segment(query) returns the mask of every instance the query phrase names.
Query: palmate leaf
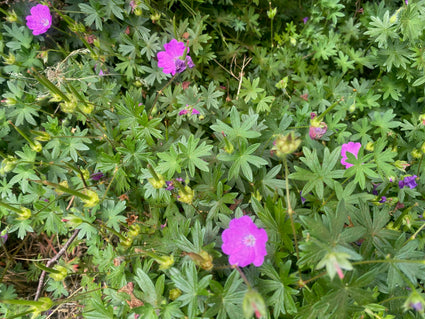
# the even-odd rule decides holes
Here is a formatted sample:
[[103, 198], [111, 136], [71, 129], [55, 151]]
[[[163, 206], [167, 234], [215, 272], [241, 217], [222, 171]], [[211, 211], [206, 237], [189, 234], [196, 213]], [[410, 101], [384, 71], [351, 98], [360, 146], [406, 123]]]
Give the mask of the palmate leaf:
[[210, 207], [210, 209], [207, 216], [207, 220], [213, 219], [217, 218], [219, 214], [225, 214], [229, 215], [233, 212], [226, 204], [234, 204], [234, 200], [239, 193], [234, 192], [230, 193], [223, 193], [224, 188], [222, 183], [223, 182], [219, 181], [217, 186], [217, 190], [216, 194], [213, 193], [209, 195], [208, 200], [201, 201], [201, 205], [205, 206]]
[[215, 85], [214, 86], [214, 82], [210, 82], [210, 83], [207, 90], [205, 87], [201, 86], [201, 90], [203, 94], [203, 99], [207, 108], [208, 109], [213, 108], [218, 109], [222, 102], [218, 100], [220, 97], [224, 95], [224, 92], [218, 91]]
[[242, 306], [242, 301], [247, 288], [241, 287], [243, 282], [237, 270], [234, 270], [227, 279], [223, 287], [219, 282], [211, 280], [210, 287], [213, 294], [208, 300], [208, 303], [214, 304], [207, 311], [204, 316], [208, 318], [226, 319], [229, 318], [240, 319], [244, 317], [241, 310]]
[[269, 279], [260, 281], [260, 290], [263, 295], [267, 295], [272, 292], [274, 294], [265, 298], [268, 305], [272, 306], [274, 318], [278, 318], [281, 315], [297, 313], [296, 303], [295, 305], [294, 295], [298, 294], [298, 291], [290, 286], [295, 286], [298, 280], [295, 276], [289, 275], [291, 268], [291, 261], [289, 260], [284, 263], [280, 262], [279, 271], [278, 273], [271, 263], [262, 264], [261, 270]]
[[182, 165], [181, 167], [182, 158], [181, 153], [179, 153], [176, 149], [174, 145], [172, 145], [169, 151], [170, 152], [162, 152], [157, 154], [157, 155], [161, 160], [157, 167], [157, 169], [160, 173], [165, 174], [166, 174], [167, 179], [171, 179], [173, 176], [175, 172], [180, 173], [181, 173]]
[[198, 144], [200, 140], [199, 138], [195, 138], [192, 134], [189, 138], [186, 142], [186, 138], [187, 137], [183, 136], [178, 144], [181, 152], [182, 164], [183, 167], [187, 167], [189, 169], [189, 173], [192, 178], [195, 174], [195, 167], [205, 172], [209, 170], [207, 162], [201, 159], [201, 157], [209, 156], [211, 153], [212, 145], [206, 145], [206, 142], [204, 140], [199, 146]]
[[365, 257], [369, 257], [374, 250], [381, 250], [387, 247], [391, 247], [390, 243], [396, 239], [399, 234], [396, 230], [389, 229], [386, 227], [391, 217], [389, 213], [389, 208], [386, 206], [374, 207], [371, 215], [369, 207], [365, 202], [361, 202], [358, 209], [355, 210], [350, 216], [355, 227], [362, 227], [364, 230], [364, 234], [362, 238], [362, 244], [360, 248], [360, 253]]
[[302, 191], [302, 193], [307, 194], [314, 189], [317, 195], [321, 199], [323, 199], [324, 193], [324, 186], [325, 184], [332, 189], [334, 184], [334, 179], [342, 178], [344, 174], [344, 170], [334, 170], [335, 165], [340, 158], [340, 148], [336, 148], [330, 153], [329, 149], [325, 147], [324, 152], [323, 163], [321, 166], [320, 164], [316, 150], [311, 151], [307, 148], [303, 148], [303, 152], [305, 156], [301, 160], [310, 170], [296, 166], [295, 167], [296, 172], [289, 175], [290, 179], [305, 181], [307, 182]]
[[360, 185], [361, 189], [365, 189], [366, 185], [366, 176], [370, 178], [379, 178], [379, 175], [372, 169], [376, 168], [376, 163], [368, 162], [373, 156], [373, 154], [363, 155], [363, 151], [361, 148], [359, 152], [357, 158], [350, 152], [346, 152], [347, 158], [346, 162], [353, 164], [353, 166], [349, 167], [345, 172], [344, 176], [349, 177], [356, 175], [354, 181]]
[[224, 133], [230, 141], [236, 140], [237, 143], [239, 141], [247, 143], [248, 139], [257, 137], [262, 136], [260, 132], [250, 129], [257, 123], [258, 115], [254, 114], [251, 115], [242, 122], [240, 118], [240, 115], [235, 106], [233, 106], [230, 113], [230, 120], [232, 127], [217, 119], [217, 124], [212, 125], [211, 128], [220, 135]]
[[268, 164], [266, 160], [260, 157], [255, 155], [250, 155], [261, 145], [258, 143], [251, 145], [247, 148], [243, 142], [240, 149], [236, 153], [232, 154], [228, 154], [225, 152], [218, 154], [217, 158], [222, 161], [229, 161], [233, 162], [229, 170], [229, 179], [236, 178], [239, 176], [240, 171], [242, 171], [242, 174], [246, 177], [248, 181], [253, 182], [253, 175], [252, 170], [250, 164], [255, 166], [260, 167]]
[[394, 157], [397, 156], [397, 152], [394, 152], [390, 149], [384, 150], [387, 144], [385, 138], [379, 138], [374, 144], [374, 158], [377, 168], [377, 170], [383, 180], [390, 176], [394, 176], [395, 167], [393, 166], [394, 161]]
[[188, 312], [187, 314], [189, 318], [193, 318], [200, 312], [202, 313], [205, 309], [205, 303], [208, 292], [206, 288], [209, 286], [212, 276], [213, 275], [207, 275], [198, 280], [198, 275], [194, 262], [183, 264], [183, 273], [176, 268], [171, 268], [169, 271], [171, 280], [172, 280], [176, 287], [182, 291], [182, 295], [176, 299], [180, 301], [182, 306], [188, 306]]

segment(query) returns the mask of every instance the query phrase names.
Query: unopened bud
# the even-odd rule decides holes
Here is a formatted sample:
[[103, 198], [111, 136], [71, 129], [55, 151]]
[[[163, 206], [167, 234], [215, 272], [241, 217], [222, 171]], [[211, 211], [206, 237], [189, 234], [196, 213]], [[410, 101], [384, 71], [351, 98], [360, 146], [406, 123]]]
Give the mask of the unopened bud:
[[370, 152], [373, 152], [374, 148], [374, 143], [370, 141], [370, 142], [367, 143], [365, 149]]
[[9, 13], [8, 14], [6, 18], [6, 21], [11, 22], [9, 23], [16, 22], [18, 19], [17, 14], [16, 14], [14, 10], [13, 10]]
[[87, 189], [84, 192], [85, 196], [86, 195], [90, 197], [88, 199], [82, 198], [82, 201], [86, 204], [83, 206], [90, 208], [96, 206], [99, 202], [100, 200], [98, 194], [94, 191]]
[[179, 197], [178, 198], [179, 201], [184, 203], [191, 204], [193, 204], [192, 203], [194, 196], [194, 190], [192, 189], [188, 186], [185, 186], [179, 190], [178, 193]]
[[180, 289], [176, 288], [169, 290], [169, 296], [170, 300], [174, 301], [175, 300], [180, 296], [181, 296], [182, 292]]
[[20, 220], [26, 220], [30, 218], [32, 214], [30, 209], [25, 207], [21, 207], [20, 209], [21, 211], [18, 215], [17, 219]]
[[18, 160], [14, 157], [10, 155], [9, 155], [1, 162], [0, 167], [0, 174], [2, 175], [11, 171], [15, 168], [18, 162]]
[[274, 19], [275, 16], [277, 12], [277, 8], [272, 8], [274, 9], [269, 8], [271, 9], [267, 11], [267, 15], [269, 19]]
[[423, 153], [417, 149], [413, 149], [411, 152], [412, 157], [416, 159], [418, 159], [422, 157]]
[[159, 265], [159, 270], [166, 270], [170, 268], [174, 263], [174, 259], [173, 255], [169, 255], [171, 256], [164, 256], [156, 258], [156, 260], [160, 266]]
[[68, 96], [69, 100], [70, 101], [63, 101], [60, 105], [62, 112], [67, 113], [67, 114], [74, 113], [77, 107], [77, 101], [75, 97], [73, 96]]
[[40, 152], [42, 150], [42, 146], [40, 142], [36, 141], [34, 141], [34, 142], [30, 144], [31, 149], [36, 152]]
[[[64, 188], [69, 188], [69, 184], [68, 184], [67, 180], [63, 180], [65, 181], [62, 181], [58, 184], [61, 186], [66, 187]], [[59, 195], [63, 195], [64, 194], [64, 190], [63, 192], [60, 188], [55, 188], [56, 193]]]
[[68, 273], [67, 269], [65, 267], [58, 265], [56, 265], [53, 269], [59, 272], [53, 272], [49, 274], [49, 277], [53, 279], [55, 281], [62, 281], [67, 277]]
[[3, 57], [4, 61], [5, 64], [9, 65], [13, 65], [16, 61], [16, 57], [12, 53], [8, 53], [10, 54], [6, 57]]
[[30, 131], [34, 134], [37, 135], [34, 139], [38, 141], [46, 142], [50, 140], [51, 138], [50, 134], [48, 132], [42, 131]]
[[258, 319], [264, 317], [266, 317], [266, 306], [263, 297], [255, 290], [251, 288], [246, 293], [244, 297], [242, 306], [245, 318], [252, 318], [253, 314]]
[[277, 83], [276, 83], [275, 87], [279, 89], [286, 89], [288, 82], [288, 76], [287, 76], [283, 78]]
[[13, 106], [17, 104], [17, 100], [14, 98], [7, 98], [6, 97], [5, 102], [8, 106]]
[[283, 157], [294, 152], [299, 146], [301, 143], [301, 139], [295, 136], [294, 132], [291, 132], [285, 136], [279, 135], [275, 141], [274, 146], [272, 149], [276, 151], [276, 155], [279, 157]]
[[90, 103], [86, 103], [88, 104], [80, 104], [79, 106], [79, 110], [80, 108], [81, 112], [87, 115], [88, 115], [92, 113], [94, 109], [94, 105]]
[[74, 215], [68, 215], [60, 221], [65, 222], [68, 227], [73, 228], [77, 227], [78, 226], [83, 222], [82, 218], [78, 217]]

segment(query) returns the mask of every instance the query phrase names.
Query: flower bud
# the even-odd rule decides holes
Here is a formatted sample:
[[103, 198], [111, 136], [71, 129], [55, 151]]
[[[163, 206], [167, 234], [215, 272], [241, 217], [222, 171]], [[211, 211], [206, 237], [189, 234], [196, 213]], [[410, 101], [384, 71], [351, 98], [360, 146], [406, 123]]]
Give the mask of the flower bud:
[[17, 14], [16, 14], [14, 10], [13, 10], [9, 13], [8, 14], [6, 18], [6, 21], [11, 22], [9, 23], [16, 22], [18, 19]]
[[173, 301], [177, 299], [182, 293], [182, 291], [180, 289], [176, 288], [169, 290], [169, 299]]
[[173, 255], [169, 255], [171, 256], [165, 256], [159, 257], [155, 259], [158, 263], [160, 266], [159, 265], [159, 270], [166, 270], [170, 268], [174, 263], [174, 259]]
[[68, 273], [67, 269], [65, 267], [58, 265], [57, 265], [52, 269], [59, 271], [59, 273], [53, 272], [49, 274], [49, 277], [53, 279], [55, 281], [62, 281], [67, 277]]
[[68, 227], [73, 228], [77, 227], [78, 226], [83, 222], [82, 218], [78, 217], [74, 215], [68, 215], [60, 221], [65, 222]]
[[139, 225], [138, 224], [135, 224], [131, 225], [128, 232], [128, 236], [134, 238], [140, 233], [140, 229], [141, 230]]
[[67, 113], [67, 114], [74, 113], [78, 105], [75, 96], [71, 95], [68, 95], [68, 97], [69, 101], [63, 101], [60, 105], [62, 112]]
[[194, 196], [194, 190], [193, 190], [188, 186], [184, 186], [184, 188], [180, 189], [178, 192], [179, 197], [178, 198], [179, 201], [184, 203], [191, 204], [193, 204], [192, 203]]
[[294, 152], [299, 146], [301, 143], [301, 139], [295, 136], [294, 132], [291, 132], [285, 136], [279, 135], [275, 141], [274, 145], [275, 146], [271, 149], [276, 151], [276, 155], [279, 157], [283, 157]]
[[267, 11], [267, 15], [269, 19], [274, 19], [275, 16], [277, 12], [277, 8], [272, 8], [274, 9], [269, 8], [271, 9]]
[[83, 206], [90, 208], [96, 206], [99, 202], [100, 200], [98, 194], [94, 191], [87, 189], [84, 192], [85, 196], [86, 195], [90, 197], [88, 199], [82, 198], [82, 201], [86, 204]]
[[18, 162], [18, 160], [14, 157], [9, 155], [1, 162], [0, 167], [0, 174], [2, 175], [11, 171], [15, 168]]
[[42, 131], [30, 131], [33, 133], [36, 135], [37, 135], [34, 139], [38, 141], [46, 142], [50, 140], [51, 138], [50, 134], [48, 132]]
[[282, 89], [282, 90], [286, 89], [288, 82], [288, 76], [287, 76], [283, 78], [277, 83], [276, 83], [275, 87], [278, 89]]
[[412, 157], [416, 159], [417, 159], [421, 158], [423, 153], [417, 149], [413, 149], [411, 152]]
[[143, 10], [139, 7], [138, 7], [134, 10], [134, 14], [137, 16], [141, 16], [143, 12]]
[[48, 310], [53, 306], [53, 302], [50, 298], [46, 297], [42, 297], [38, 299], [38, 304], [36, 305], [31, 305], [30, 310], [32, 313], [32, 317], [30, 318], [35, 318], [39, 316], [42, 312], [44, 312]]
[[193, 260], [195, 264], [203, 269], [208, 271], [212, 270], [213, 266], [213, 258], [207, 251], [201, 250], [199, 254], [191, 252], [187, 253], [183, 253], [188, 256]]
[[405, 169], [411, 165], [405, 161], [403, 161], [397, 160], [394, 164], [396, 168], [397, 168], [402, 171], [405, 172]]
[[415, 290], [409, 296], [406, 300], [403, 306], [403, 307], [406, 311], [410, 309], [412, 309], [422, 314], [424, 313], [425, 303], [425, 301], [422, 295], [420, 294]]
[[[68, 184], [67, 180], [65, 180], [61, 182], [60, 181], [59, 185], [65, 187], [65, 188], [69, 188], [69, 184]], [[58, 188], [55, 188], [55, 192], [59, 195], [63, 195], [64, 193], [63, 191]]]
[[425, 124], [425, 114], [421, 114], [420, 116], [419, 114], [419, 120], [424, 126]]
[[88, 115], [92, 113], [94, 109], [94, 105], [90, 103], [86, 103], [88, 104], [80, 104], [79, 106], [79, 110], [80, 108], [81, 112], [87, 115]]
[[257, 319], [264, 317], [266, 317], [266, 306], [263, 297], [255, 290], [251, 288], [246, 292], [246, 293], [244, 297], [242, 306], [245, 318], [251, 318], [254, 314]]
[[317, 140], [323, 137], [327, 131], [327, 125], [325, 122], [315, 123], [315, 121], [313, 120], [311, 120], [309, 130], [309, 135], [311, 139]]
[[148, 164], [148, 168], [152, 176], [152, 178], [149, 178], [148, 181], [155, 189], [160, 189], [166, 185], [164, 177], [160, 174], [156, 173], [152, 166]]
[[4, 61], [5, 64], [9, 65], [13, 65], [16, 61], [16, 57], [12, 53], [8, 53], [10, 54], [6, 57], [3, 57]]
[[42, 146], [41, 143], [35, 140], [33, 143], [30, 143], [30, 147], [33, 151], [38, 152], [40, 152], [42, 150]]
[[370, 141], [370, 142], [367, 143], [365, 149], [370, 152], [373, 152], [374, 148], [374, 143]]
[[26, 220], [30, 218], [32, 214], [30, 209], [25, 207], [20, 207], [21, 212], [17, 214], [19, 215], [18, 216], [17, 219], [20, 220]]
[[126, 238], [120, 240], [120, 245], [127, 248], [131, 246], [133, 242], [133, 238], [128, 237], [124, 237]]

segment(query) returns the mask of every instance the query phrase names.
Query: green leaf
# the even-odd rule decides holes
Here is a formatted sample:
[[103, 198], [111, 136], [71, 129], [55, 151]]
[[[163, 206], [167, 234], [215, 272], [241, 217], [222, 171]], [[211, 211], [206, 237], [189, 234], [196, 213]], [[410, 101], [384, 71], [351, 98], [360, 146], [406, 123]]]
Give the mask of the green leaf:
[[334, 179], [341, 178], [344, 176], [344, 170], [333, 170], [340, 157], [340, 149], [338, 148], [334, 149], [331, 154], [328, 148], [324, 148], [324, 156], [321, 166], [315, 148], [312, 153], [308, 148], [303, 148], [303, 152], [305, 156], [301, 160], [310, 170], [297, 166], [295, 166], [296, 172], [289, 175], [290, 179], [305, 181], [307, 182], [302, 191], [303, 194], [308, 194], [313, 188], [320, 199], [323, 199], [324, 193], [324, 184], [333, 189]]
[[242, 88], [240, 92], [240, 97], [245, 97], [244, 100], [247, 104], [251, 99], [253, 100], [257, 99], [258, 94], [264, 91], [264, 89], [263, 88], [259, 88], [258, 86], [260, 79], [260, 78], [256, 77], [252, 82], [248, 79], [247, 78], [243, 78], [242, 83]]
[[202, 313], [204, 310], [206, 305], [205, 303], [208, 292], [206, 288], [209, 286], [212, 276], [213, 275], [207, 275], [203, 277], [199, 280], [195, 265], [191, 262], [183, 265], [183, 275], [177, 268], [171, 268], [169, 272], [170, 274], [170, 278], [178, 289], [182, 290], [182, 295], [176, 299], [180, 301], [182, 306], [188, 305], [188, 317], [193, 318], [200, 312]]
[[79, 4], [80, 9], [87, 15], [84, 20], [86, 24], [86, 25], [90, 27], [94, 22], [95, 24], [97, 29], [101, 31], [103, 30], [102, 21], [102, 15], [98, 12], [100, 12], [100, 5], [96, 2], [92, 2], [94, 1], [90, 0], [90, 5], [86, 4]]
[[195, 167], [203, 171], [209, 171], [208, 163], [200, 158], [211, 155], [212, 145], [206, 145], [206, 142], [204, 140], [199, 146], [198, 144], [200, 140], [199, 138], [195, 138], [192, 134], [189, 138], [186, 142], [186, 138], [183, 136], [178, 144], [180, 149], [182, 162], [182, 166], [189, 169], [189, 173], [191, 177], [195, 176]]
[[224, 133], [231, 141], [235, 140], [236, 142], [240, 141], [247, 142], [248, 139], [255, 138], [261, 136], [260, 132], [252, 130], [251, 129], [256, 123], [258, 118], [257, 114], [250, 115], [241, 123], [240, 115], [235, 106], [233, 106], [230, 113], [230, 120], [232, 127], [217, 119], [217, 124], [211, 125], [211, 129], [221, 135]]
[[181, 155], [182, 154], [177, 152], [176, 148], [173, 144], [168, 152], [162, 152], [157, 154], [157, 155], [161, 160], [158, 165], [157, 168], [160, 173], [166, 174], [167, 179], [171, 179], [174, 176], [175, 172], [180, 173], [181, 173], [181, 163], [183, 160]]
[[242, 144], [238, 152], [233, 154], [228, 154], [224, 152], [219, 154], [217, 158], [222, 161], [229, 161], [233, 162], [229, 170], [229, 179], [236, 178], [238, 177], [241, 170], [242, 170], [242, 174], [246, 177], [248, 181], [253, 182], [253, 175], [250, 163], [258, 168], [263, 165], [267, 165], [267, 161], [260, 157], [255, 155], [251, 155], [260, 145], [259, 143], [248, 146], [250, 147], [246, 148], [245, 144]]

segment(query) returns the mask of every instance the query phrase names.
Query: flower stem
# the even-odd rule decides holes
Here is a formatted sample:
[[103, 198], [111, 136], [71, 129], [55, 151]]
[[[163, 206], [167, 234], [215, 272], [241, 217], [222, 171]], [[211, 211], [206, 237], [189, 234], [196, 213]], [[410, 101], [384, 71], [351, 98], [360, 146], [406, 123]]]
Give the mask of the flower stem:
[[248, 288], [248, 289], [252, 289], [252, 287], [250, 283], [245, 275], [241, 269], [236, 265], [237, 266], [231, 266], [233, 267], [238, 271], [241, 276], [241, 277], [246, 284]]
[[[285, 156], [284, 158], [285, 174], [286, 192], [287, 206], [287, 210], [290, 220], [294, 239], [295, 249], [297, 258], [297, 262], [300, 259], [299, 254], [298, 242], [297, 237], [294, 220], [293, 214], [295, 213], [292, 209], [290, 201], [289, 190], [289, 181], [288, 177], [289, 173], [287, 162], [287, 157]], [[300, 277], [300, 282], [303, 282], [302, 277], [301, 271], [298, 267], [299, 279]]]
[[317, 115], [316, 121], [320, 122], [325, 116], [328, 113], [336, 106], [342, 101], [343, 101], [343, 98], [341, 98], [335, 102], [324, 111], [323, 113], [318, 116]]

